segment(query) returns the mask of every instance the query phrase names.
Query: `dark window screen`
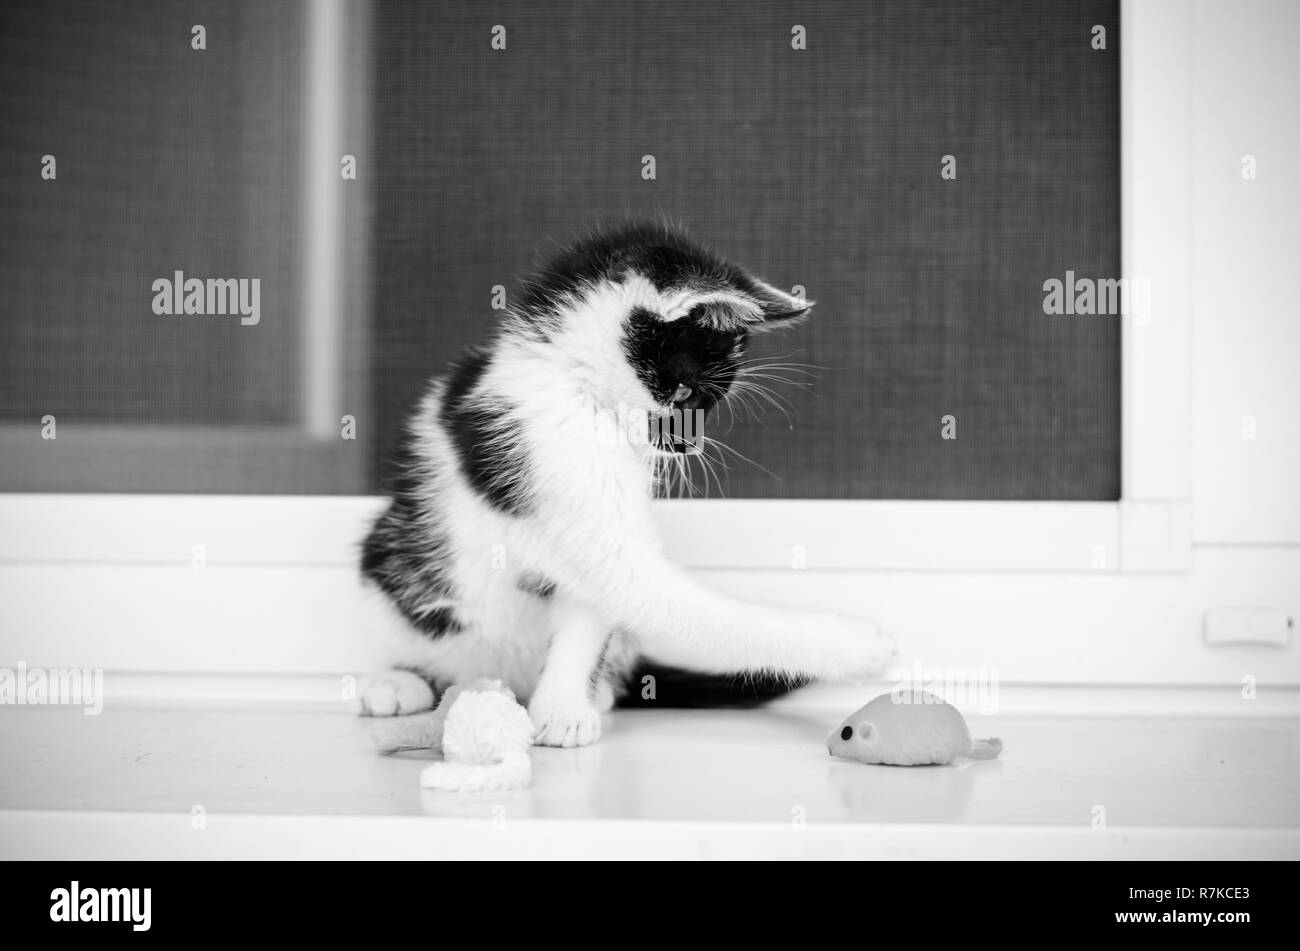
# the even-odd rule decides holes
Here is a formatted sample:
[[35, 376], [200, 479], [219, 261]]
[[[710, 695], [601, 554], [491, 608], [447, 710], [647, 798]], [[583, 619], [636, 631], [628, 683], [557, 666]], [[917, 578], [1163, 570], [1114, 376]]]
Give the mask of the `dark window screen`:
[[[1119, 489], [1119, 319], [1044, 316], [1044, 280], [1119, 277], [1118, 12], [1116, 2], [740, 3], [390, 3], [350, 6], [339, 63], [341, 140], [358, 159], [358, 180], [338, 182], [344, 214], [338, 325], [324, 359], [308, 345], [327, 324], [304, 306], [306, 168], [320, 147], [308, 141], [309, 45], [320, 6], [242, 2], [188, 10], [156, 0], [62, 2], [0, 9], [0, 411], [0, 490], [315, 493], [375, 491], [400, 427], [426, 380], [490, 332], [492, 286], [506, 285], [591, 224], [634, 216], [668, 216], [723, 254], [787, 289], [800, 284], [819, 305], [813, 321], [785, 335], [761, 338], [753, 355], [816, 367], [810, 389], [780, 388], [792, 409], [712, 430], [754, 464], [733, 459], [725, 490], [731, 497], [1116, 499]], [[261, 323], [155, 317], [150, 282], [180, 269], [193, 278], [262, 278]], [[207, 24], [207, 50], [190, 48], [191, 24]], [[40, 179], [43, 154], [58, 157], [57, 181]], [[333, 425], [355, 415], [357, 439], [345, 440]], [[45, 416], [58, 417], [58, 440], [41, 438]], [[956, 180], [940, 177], [943, 155], [956, 157]], [[491, 49], [494, 26], [506, 27], [506, 50]], [[1093, 50], [1093, 26], [1106, 27], [1107, 49]], [[642, 179], [644, 155], [655, 156], [656, 180]], [[943, 417], [955, 417], [956, 439], [942, 439]], [[806, 31], [806, 49], [791, 48], [796, 24]], [[368, 45], [371, 84], [360, 80]]]
[[[60, 0], [46, 4], [0, 4], [0, 385], [0, 490], [93, 492], [354, 493], [368, 489], [369, 431], [363, 403], [365, 310], [350, 307], [332, 352], [312, 360], [307, 340], [323, 323], [304, 311], [304, 197], [310, 8], [301, 3], [246, 2], [187, 5], [155, 0]], [[155, 314], [153, 283], [179, 272], [187, 279], [260, 281], [259, 319], [247, 326], [239, 317]], [[343, 209], [359, 220], [362, 192], [339, 183]], [[340, 439], [342, 414], [360, 415], [358, 440]], [[308, 385], [319, 378], [333, 391], [327, 401]], [[43, 178], [44, 155], [54, 156], [54, 178]], [[45, 419], [57, 420], [56, 438], [46, 438]], [[195, 25], [206, 31], [198, 50]], [[234, 301], [214, 310], [235, 313]]]
[[[803, 286], [818, 305], [814, 320], [783, 337], [764, 338], [755, 354], [818, 367], [812, 389], [784, 388], [794, 412], [738, 424], [721, 437], [758, 465], [734, 463], [726, 484], [731, 497], [1115, 500], [1119, 494], [1119, 318], [1044, 316], [1044, 281], [1065, 276], [1120, 277], [1118, 3], [934, 2], [540, 4], [507, 0], [495, 3], [382, 4], [375, 11], [375, 265], [372, 393], [383, 456], [427, 376], [490, 330], [490, 294], [593, 222], [632, 215], [667, 215], [720, 252], [783, 287]], [[505, 51], [489, 49], [496, 24], [507, 27]], [[940, 177], [945, 154], [956, 157], [956, 180]], [[643, 155], [655, 156], [657, 178], [642, 180]], [[792, 49], [794, 25], [806, 28], [807, 49]], [[1106, 50], [1093, 49], [1093, 25], [1106, 29]], [[954, 416], [956, 439], [942, 439], [944, 416]]]
[[[300, 213], [298, 139], [283, 127], [302, 113], [300, 90], [302, 21], [295, 6], [242, 5], [180, 16], [165, 3], [69, 3], [8, 7], [3, 17], [3, 125], [0, 129], [0, 203], [7, 221], [0, 240], [4, 347], [0, 349], [0, 395], [6, 420], [38, 419], [47, 413], [72, 426], [146, 422], [156, 425], [273, 425], [291, 422], [298, 412], [298, 345], [292, 310], [300, 285], [295, 234]], [[179, 270], [192, 278], [258, 277], [262, 283], [261, 311], [269, 317], [252, 332], [235, 321], [167, 320], [151, 313], [152, 283]], [[202, 53], [191, 49], [190, 24], [203, 23], [213, 41]], [[41, 180], [44, 154], [54, 156], [57, 179]]]

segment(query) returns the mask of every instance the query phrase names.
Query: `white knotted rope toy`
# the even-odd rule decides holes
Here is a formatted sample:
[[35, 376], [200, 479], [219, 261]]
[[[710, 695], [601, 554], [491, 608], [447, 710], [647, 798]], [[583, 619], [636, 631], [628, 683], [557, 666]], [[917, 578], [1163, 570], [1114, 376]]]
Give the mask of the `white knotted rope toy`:
[[372, 740], [382, 753], [419, 749], [441, 749], [444, 759], [425, 768], [419, 780], [422, 788], [462, 792], [499, 791], [525, 787], [531, 782], [531, 763], [528, 753], [535, 729], [527, 712], [516, 700], [513, 692], [499, 680], [482, 679], [448, 688], [435, 710], [420, 714], [374, 720], [368, 728]]

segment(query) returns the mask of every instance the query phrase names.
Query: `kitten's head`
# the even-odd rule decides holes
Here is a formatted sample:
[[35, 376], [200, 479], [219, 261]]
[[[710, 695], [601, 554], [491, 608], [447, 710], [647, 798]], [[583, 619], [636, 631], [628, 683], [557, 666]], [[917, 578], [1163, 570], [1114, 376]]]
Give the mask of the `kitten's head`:
[[652, 438], [662, 450], [689, 451], [693, 443], [673, 430], [687, 414], [698, 421], [725, 396], [740, 372], [750, 334], [786, 327], [808, 316], [813, 303], [778, 289], [689, 241], [679, 232], [663, 224], [636, 224], [598, 233], [573, 245], [526, 285], [520, 311], [553, 342], [588, 355], [587, 365], [609, 376], [611, 395], [637, 403], [670, 420], [670, 425], [652, 428]]

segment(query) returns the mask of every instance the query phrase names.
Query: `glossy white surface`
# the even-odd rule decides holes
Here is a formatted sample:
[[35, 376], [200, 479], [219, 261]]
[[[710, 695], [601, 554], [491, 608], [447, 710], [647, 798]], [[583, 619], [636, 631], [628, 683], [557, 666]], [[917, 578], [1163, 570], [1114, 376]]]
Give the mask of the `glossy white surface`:
[[[984, 763], [912, 769], [864, 766], [828, 758], [823, 737], [844, 713], [801, 710], [617, 712], [609, 717], [601, 744], [580, 750], [535, 749], [533, 787], [514, 793], [465, 796], [419, 790], [416, 779], [427, 756], [379, 757], [372, 752], [360, 721], [333, 707], [133, 704], [111, 706], [97, 718], [66, 707], [0, 708], [0, 857], [155, 855], [508, 855], [517, 854], [955, 856], [1059, 855], [1300, 857], [1300, 740], [1294, 719], [1246, 719], [1026, 717], [971, 718], [974, 736], [1001, 735], [1006, 747], [1000, 759]], [[473, 819], [453, 824], [403, 816]]]

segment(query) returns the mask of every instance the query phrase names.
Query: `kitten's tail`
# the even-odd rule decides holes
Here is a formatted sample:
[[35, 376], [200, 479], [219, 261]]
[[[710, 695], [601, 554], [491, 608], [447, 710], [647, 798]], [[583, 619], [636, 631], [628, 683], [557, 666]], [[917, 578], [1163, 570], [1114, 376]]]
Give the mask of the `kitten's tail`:
[[672, 708], [753, 707], [786, 694], [811, 682], [810, 678], [758, 673], [720, 674], [704, 673], [654, 663], [643, 659], [627, 677], [624, 692], [616, 704], [623, 708]]

